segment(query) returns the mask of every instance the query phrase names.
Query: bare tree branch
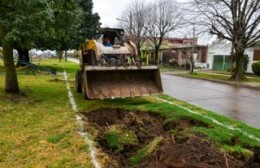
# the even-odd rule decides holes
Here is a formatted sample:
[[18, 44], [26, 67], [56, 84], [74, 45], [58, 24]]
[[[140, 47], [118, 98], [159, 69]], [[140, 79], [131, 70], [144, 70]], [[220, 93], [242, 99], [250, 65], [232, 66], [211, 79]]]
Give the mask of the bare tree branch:
[[243, 61], [244, 53], [245, 49], [254, 45], [259, 41], [260, 37], [260, 0], [203, 0], [205, 1], [198, 0], [194, 0], [194, 5], [201, 14], [197, 20], [203, 22], [204, 26], [211, 33], [229, 41], [233, 44], [235, 52], [236, 57], [236, 63], [235, 72], [231, 79], [237, 80], [244, 79], [243, 72]]
[[123, 12], [121, 16], [120, 23], [121, 27], [125, 29], [128, 33], [129, 34], [129, 38], [136, 44], [139, 57], [141, 54], [141, 47], [144, 42], [147, 32], [144, 27], [144, 26], [146, 23], [147, 11], [146, 13], [147, 7], [147, 6], [144, 1], [140, 0], [133, 0], [127, 7]]
[[158, 63], [158, 55], [160, 47], [162, 44], [164, 37], [171, 32], [175, 31], [178, 28], [183, 25], [183, 14], [182, 16], [183, 11], [179, 8], [177, 7], [177, 3], [173, 1], [165, 0], [158, 0], [151, 4], [147, 20], [147, 24], [145, 25], [145, 29], [146, 29], [148, 33], [148, 37], [152, 43], [155, 50], [155, 54], [157, 63]]

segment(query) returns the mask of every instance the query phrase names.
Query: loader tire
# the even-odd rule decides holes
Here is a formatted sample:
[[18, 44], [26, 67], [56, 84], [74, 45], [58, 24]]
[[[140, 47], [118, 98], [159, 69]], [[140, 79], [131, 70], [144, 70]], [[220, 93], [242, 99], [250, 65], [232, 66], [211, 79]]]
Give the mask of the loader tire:
[[82, 72], [81, 71], [77, 71], [76, 76], [75, 84], [75, 88], [77, 93], [82, 93]]
[[112, 66], [116, 66], [117, 64], [117, 60], [114, 58], [110, 58], [109, 61], [109, 65]]
[[89, 64], [92, 65], [97, 65], [97, 62], [95, 52], [92, 50], [90, 50], [89, 53]]
[[81, 91], [83, 95], [83, 99], [88, 100], [88, 98], [86, 94], [86, 90], [84, 86], [83, 79], [81, 85], [82, 86]]

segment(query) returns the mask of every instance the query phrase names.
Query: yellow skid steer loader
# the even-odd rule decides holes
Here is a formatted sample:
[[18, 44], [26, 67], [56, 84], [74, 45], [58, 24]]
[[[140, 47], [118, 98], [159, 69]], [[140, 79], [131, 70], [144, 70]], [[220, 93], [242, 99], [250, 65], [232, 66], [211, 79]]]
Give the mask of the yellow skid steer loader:
[[100, 32], [96, 34], [94, 38], [81, 45], [80, 65], [81, 69], [76, 73], [76, 88], [77, 92], [83, 92], [85, 98], [90, 99], [117, 98], [133, 97], [159, 94], [163, 92], [160, 74], [158, 66], [141, 66], [137, 60], [137, 49], [133, 42], [129, 40], [124, 41], [124, 29], [117, 29], [105, 28], [100, 30]]

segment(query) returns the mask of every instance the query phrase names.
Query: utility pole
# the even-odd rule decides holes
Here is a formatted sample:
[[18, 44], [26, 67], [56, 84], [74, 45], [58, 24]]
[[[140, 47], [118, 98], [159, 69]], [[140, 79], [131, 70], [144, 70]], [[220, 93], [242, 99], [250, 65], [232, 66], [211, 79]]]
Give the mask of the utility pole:
[[[191, 67], [190, 65], [191, 74], [193, 74], [194, 70], [194, 50], [195, 44], [194, 42], [191, 47]], [[195, 43], [195, 27], [195, 26], [193, 26], [193, 39]]]
[[130, 33], [132, 36], [132, 12], [130, 12]]

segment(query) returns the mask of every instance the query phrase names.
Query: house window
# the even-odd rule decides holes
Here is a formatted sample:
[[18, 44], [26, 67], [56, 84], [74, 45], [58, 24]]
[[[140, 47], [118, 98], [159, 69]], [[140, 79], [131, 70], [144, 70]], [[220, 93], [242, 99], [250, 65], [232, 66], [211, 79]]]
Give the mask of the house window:
[[260, 60], [260, 49], [255, 49], [254, 52], [253, 59], [254, 61], [259, 60]]

